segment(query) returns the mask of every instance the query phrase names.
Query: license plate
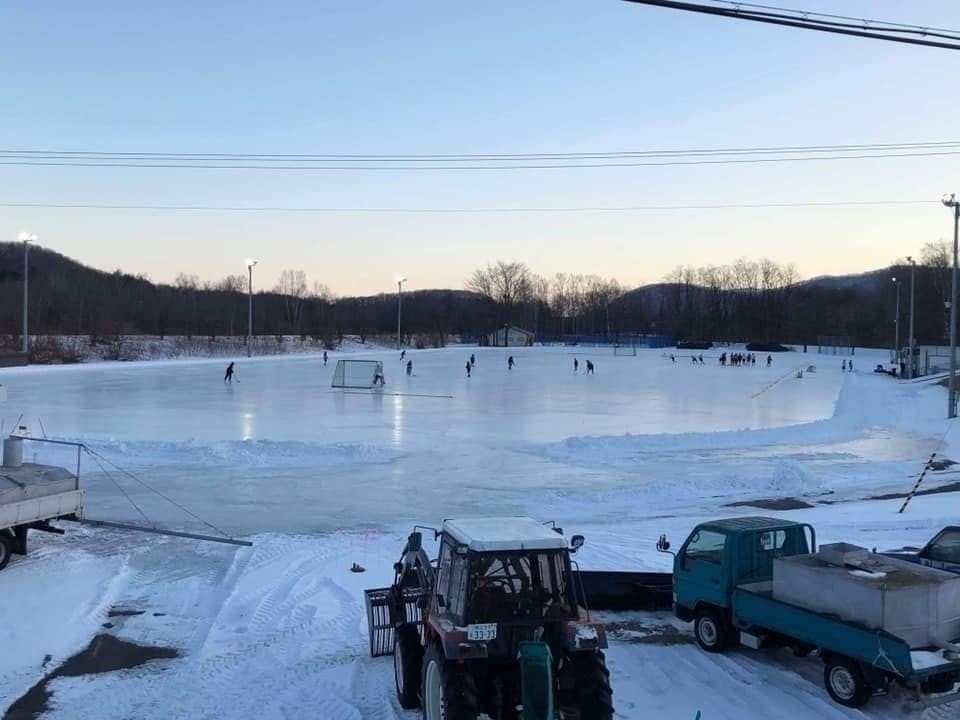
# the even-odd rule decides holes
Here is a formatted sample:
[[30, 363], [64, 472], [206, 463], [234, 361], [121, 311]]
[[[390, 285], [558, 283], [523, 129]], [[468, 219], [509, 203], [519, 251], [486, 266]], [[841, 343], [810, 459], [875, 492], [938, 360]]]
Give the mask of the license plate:
[[485, 623], [483, 624], [472, 624], [467, 626], [467, 639], [473, 641], [485, 641], [497, 639], [497, 623]]

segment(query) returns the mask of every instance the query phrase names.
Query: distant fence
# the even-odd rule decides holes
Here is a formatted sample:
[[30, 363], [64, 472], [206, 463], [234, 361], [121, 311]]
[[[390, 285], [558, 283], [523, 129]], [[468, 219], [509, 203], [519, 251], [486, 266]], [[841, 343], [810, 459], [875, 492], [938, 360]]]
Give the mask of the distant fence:
[[666, 335], [644, 334], [622, 334], [617, 336], [582, 334], [569, 334], [565, 335], [537, 335], [536, 342], [543, 345], [592, 346], [603, 346], [612, 347], [616, 345], [625, 346], [632, 346], [642, 348], [660, 348], [671, 347], [675, 345], [675, 338]]

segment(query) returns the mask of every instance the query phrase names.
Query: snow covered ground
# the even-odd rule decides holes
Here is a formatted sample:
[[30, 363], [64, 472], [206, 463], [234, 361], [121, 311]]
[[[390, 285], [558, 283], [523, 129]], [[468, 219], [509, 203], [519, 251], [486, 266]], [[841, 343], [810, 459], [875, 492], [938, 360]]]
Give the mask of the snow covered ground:
[[[666, 568], [669, 559], [652, 548], [661, 531], [679, 542], [699, 520], [741, 514], [773, 514], [814, 522], [822, 540], [891, 548], [921, 544], [960, 511], [960, 495], [946, 493], [917, 497], [903, 515], [896, 513], [901, 501], [869, 498], [909, 490], [931, 452], [960, 456], [945, 419], [945, 390], [927, 382], [902, 383], [868, 371], [888, 353], [857, 352], [857, 373], [841, 373], [841, 358], [799, 353], [775, 355], [772, 367], [721, 368], [712, 350], [699, 367], [684, 352], [675, 365], [659, 350], [621, 358], [604, 349], [476, 349], [477, 367], [468, 380], [463, 367], [471, 349], [410, 351], [415, 373], [408, 379], [395, 351], [369, 354], [386, 362], [385, 393], [334, 393], [329, 386], [337, 354], [326, 368], [317, 357], [258, 358], [238, 363], [237, 384], [223, 385], [223, 361], [182, 361], [3, 370], [0, 380], [9, 390], [2, 421], [9, 430], [21, 414], [33, 433], [81, 440], [134, 476], [104, 472], [84, 459], [88, 517], [144, 522], [129, 496], [153, 523], [195, 530], [209, 529], [137, 483], [141, 479], [212, 524], [255, 541], [252, 550], [101, 530], [68, 530], [67, 536], [37, 536], [32, 554], [0, 573], [0, 648], [0, 710], [100, 631], [141, 643], [175, 647], [181, 656], [125, 671], [54, 680], [48, 718], [296, 718], [414, 718], [395, 703], [390, 661], [368, 659], [362, 588], [385, 584], [410, 524], [469, 514], [531, 514], [588, 536], [578, 561], [586, 568]], [[897, 703], [881, 698], [859, 713], [832, 704], [822, 687], [820, 661], [740, 650], [718, 658], [698, 651], [685, 628], [675, 643], [636, 642], [636, 632], [616, 632], [609, 654], [618, 718], [713, 719], [902, 717]], [[671, 624], [667, 614], [609, 620], [627, 627]], [[760, 510], [730, 502], [788, 500], [795, 511]], [[951, 468], [928, 475], [924, 488], [937, 488], [960, 479]], [[32, 445], [27, 459], [67, 462]], [[111, 609], [143, 611], [140, 615], [108, 617]], [[596, 362], [596, 376], [583, 375], [584, 360]], [[943, 708], [926, 712], [929, 718], [954, 717]], [[363, 575], [348, 572], [353, 561], [367, 568]], [[518, 360], [513, 372], [505, 368], [508, 353]], [[817, 367], [798, 380], [797, 368]]]

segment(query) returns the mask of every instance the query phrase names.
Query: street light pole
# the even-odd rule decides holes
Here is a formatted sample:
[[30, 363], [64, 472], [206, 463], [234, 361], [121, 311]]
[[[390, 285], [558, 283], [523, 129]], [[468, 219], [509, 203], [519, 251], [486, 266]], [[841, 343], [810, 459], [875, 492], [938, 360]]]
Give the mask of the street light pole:
[[408, 279], [402, 276], [397, 278], [398, 296], [398, 305], [397, 328], [397, 349], [401, 350], [401, 322], [402, 300], [402, 284]]
[[895, 285], [896, 291], [895, 328], [895, 334], [893, 352], [894, 361], [898, 366], [900, 363], [899, 334], [900, 299], [900, 284], [897, 278], [893, 276], [892, 281]]
[[911, 266], [910, 287], [909, 333], [909, 338], [908, 345], [909, 349], [908, 372], [908, 378], [913, 380], [915, 373], [915, 348], [914, 325], [915, 278], [916, 261], [909, 255], [906, 259]]
[[956, 198], [955, 194], [951, 194], [948, 198], [945, 194], [942, 201], [945, 206], [953, 209], [954, 219], [953, 257], [951, 279], [950, 328], [950, 373], [948, 381], [948, 418], [955, 418], [957, 413], [956, 406], [956, 381], [955, 377], [957, 368], [956, 352], [957, 348], [956, 326], [957, 320], [958, 264], [958, 228], [960, 226], [960, 202]]
[[18, 238], [24, 245], [23, 297], [22, 310], [23, 314], [22, 319], [22, 336], [21, 351], [26, 355], [29, 349], [28, 336], [28, 323], [29, 281], [29, 243], [37, 241], [37, 235], [29, 232], [20, 232]]
[[253, 312], [252, 275], [253, 267], [257, 264], [257, 260], [247, 259], [246, 263], [248, 270], [248, 322], [247, 345], [247, 356], [251, 358], [252, 348], [252, 322]]

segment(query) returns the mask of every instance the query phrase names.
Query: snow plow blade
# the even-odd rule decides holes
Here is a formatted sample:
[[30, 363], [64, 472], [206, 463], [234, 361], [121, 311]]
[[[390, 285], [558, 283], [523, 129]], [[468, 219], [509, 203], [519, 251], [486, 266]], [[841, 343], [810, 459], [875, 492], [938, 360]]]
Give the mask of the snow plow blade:
[[608, 610], [617, 611], [640, 610], [644, 611], [667, 610], [672, 609], [672, 594], [673, 590], [672, 573], [621, 571], [602, 571], [580, 570], [578, 587], [582, 588], [586, 597], [587, 607], [592, 610]]

